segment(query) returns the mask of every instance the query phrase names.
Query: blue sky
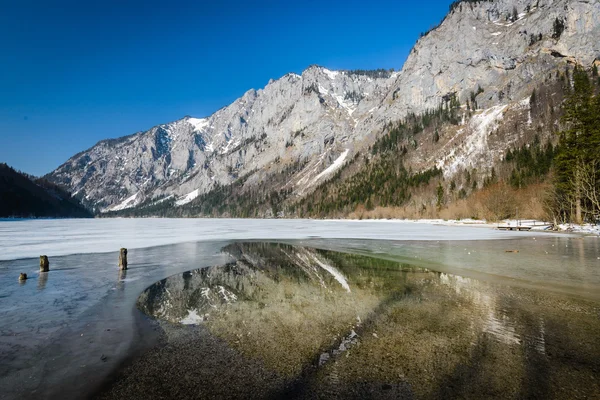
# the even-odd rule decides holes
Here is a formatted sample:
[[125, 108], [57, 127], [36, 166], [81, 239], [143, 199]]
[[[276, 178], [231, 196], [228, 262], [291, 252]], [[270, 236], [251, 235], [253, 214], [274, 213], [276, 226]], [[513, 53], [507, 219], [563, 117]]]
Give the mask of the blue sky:
[[409, 2], [391, 1], [307, 1], [301, 2], [261, 1], [180, 2], [170, 1], [18, 1], [0, 0], [0, 161], [31, 174], [42, 175], [49, 172], [76, 153], [92, 146], [99, 140], [126, 135], [189, 115], [203, 117], [230, 103], [249, 89], [264, 87], [270, 78], [278, 78], [289, 72], [299, 73], [311, 64], [318, 64], [333, 69], [352, 69], [401, 68], [410, 50], [422, 32], [439, 22], [447, 12], [450, 1]]

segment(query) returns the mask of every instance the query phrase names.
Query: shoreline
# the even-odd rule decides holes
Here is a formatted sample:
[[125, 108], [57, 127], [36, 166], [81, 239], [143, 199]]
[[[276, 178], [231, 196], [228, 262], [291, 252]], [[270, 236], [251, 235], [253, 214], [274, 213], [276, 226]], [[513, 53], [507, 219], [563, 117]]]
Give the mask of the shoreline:
[[100, 398], [119, 382], [122, 378], [124, 373], [136, 363], [141, 358], [150, 351], [155, 351], [163, 347], [167, 344], [166, 340], [166, 332], [161, 322], [145, 314], [135, 306], [134, 314], [135, 313], [136, 326], [138, 330], [136, 337], [137, 340], [132, 341], [131, 346], [124, 357], [102, 377], [101, 377], [84, 393], [80, 393], [81, 398], [95, 399]]

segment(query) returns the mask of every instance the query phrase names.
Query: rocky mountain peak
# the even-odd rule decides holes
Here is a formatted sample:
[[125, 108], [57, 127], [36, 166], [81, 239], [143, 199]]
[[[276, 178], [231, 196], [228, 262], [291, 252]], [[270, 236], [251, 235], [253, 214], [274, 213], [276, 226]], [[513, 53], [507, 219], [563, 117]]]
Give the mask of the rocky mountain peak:
[[[389, 123], [401, 120], [411, 113], [420, 114], [454, 98], [462, 105], [476, 98], [477, 108], [495, 116], [494, 108], [522, 102], [550, 74], [570, 63], [577, 63], [587, 66], [600, 57], [600, 8], [596, 1], [572, 0], [458, 1], [440, 25], [422, 37], [415, 45], [401, 71], [334, 71], [314, 64], [300, 74], [289, 73], [257, 90], [251, 89], [229, 105], [204, 118], [188, 117], [122, 138], [104, 141], [72, 158], [49, 175], [51, 179], [67, 186], [87, 204], [98, 210], [117, 210], [145, 203], [175, 199], [175, 206], [181, 206], [218, 187], [229, 185], [243, 178], [245, 185], [255, 185], [269, 180], [285, 171], [293, 171], [292, 176], [283, 187], [301, 196], [339, 169], [360, 150], [368, 147]], [[480, 160], [484, 147], [463, 157], [467, 160]]]

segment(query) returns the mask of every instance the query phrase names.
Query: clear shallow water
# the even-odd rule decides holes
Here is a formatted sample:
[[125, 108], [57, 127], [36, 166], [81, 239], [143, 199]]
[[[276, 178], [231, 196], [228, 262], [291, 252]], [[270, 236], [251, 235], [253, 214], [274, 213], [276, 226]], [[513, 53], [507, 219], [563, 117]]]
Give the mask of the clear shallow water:
[[[133, 375], [116, 385], [129, 398], [149, 396], [171, 385], [182, 393], [196, 392], [218, 397], [220, 388], [212, 386], [214, 376], [234, 376], [248, 368], [248, 360], [255, 360], [280, 379], [269, 378], [265, 388], [264, 374], [254, 372], [243, 389], [253, 391], [258, 388], [259, 397], [280, 398], [365, 398], [560, 398], [577, 396], [593, 398], [600, 395], [600, 345], [597, 341], [600, 304], [543, 291], [498, 285], [402, 263], [357, 255], [282, 244], [237, 243], [224, 248], [236, 262], [174, 275], [151, 286], [139, 297], [138, 306], [147, 314], [175, 324], [200, 324], [238, 352], [237, 360], [203, 373], [201, 353], [193, 361], [195, 373], [185, 373], [186, 381], [173, 383], [155, 372], [170, 363], [158, 360], [151, 367], [133, 368]], [[236, 379], [231, 379], [231, 391], [236, 391]], [[183, 362], [181, 374], [191, 366]], [[142, 387], [145, 394], [136, 393]]]
[[[77, 398], [114, 369], [126, 357], [144, 346], [139, 341], [149, 334], [135, 307], [139, 295], [152, 284], [171, 275], [230, 261], [231, 255], [221, 253], [221, 249], [236, 239], [252, 239], [267, 238], [402, 261], [450, 274], [565, 293], [595, 300], [600, 290], [598, 272], [600, 264], [599, 239], [521, 233], [499, 232], [483, 228], [449, 227], [396, 222], [239, 220], [43, 220], [0, 222], [0, 297], [0, 386], [3, 398], [54, 398], [59, 392], [62, 398]], [[117, 270], [118, 249], [121, 245], [130, 248], [130, 268], [124, 276]], [[39, 275], [37, 258], [39, 254], [49, 254], [51, 272]], [[22, 284], [17, 281], [19, 272], [27, 272], [31, 279]], [[503, 253], [507, 249], [521, 249], [519, 254]], [[140, 248], [173, 242], [178, 243], [158, 247]], [[443, 238], [451, 238], [459, 241], [447, 242]], [[355, 236], [373, 240], [351, 239]]]
[[600, 238], [593, 236], [552, 236], [539, 234], [522, 238], [497, 241], [491, 240], [447, 241], [419, 241], [407, 242], [403, 241], [321, 240], [316, 239], [294, 242], [327, 249], [367, 255], [385, 259], [413, 263], [439, 271], [499, 283], [556, 291], [600, 301]]
[[[147, 325], [139, 317], [134, 305], [140, 293], [152, 283], [174, 273], [225, 262], [229, 258], [219, 251], [227, 242], [185, 243], [162, 247], [129, 251], [129, 268], [125, 273], [117, 269], [117, 253], [71, 255], [50, 258], [50, 273], [37, 273], [37, 259], [22, 259], [14, 261], [0, 261], [0, 398], [15, 399], [27, 398], [36, 399], [70, 398], [77, 399], [94, 390], [96, 385], [133, 352], [144, 347], [143, 338], [149, 334]], [[17, 281], [19, 271], [27, 272], [30, 279], [23, 283]]]

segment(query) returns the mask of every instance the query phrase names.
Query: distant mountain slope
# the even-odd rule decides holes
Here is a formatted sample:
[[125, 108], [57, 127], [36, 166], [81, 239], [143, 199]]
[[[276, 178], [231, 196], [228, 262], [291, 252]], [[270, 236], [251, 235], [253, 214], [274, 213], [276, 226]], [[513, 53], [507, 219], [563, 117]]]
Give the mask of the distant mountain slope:
[[3, 163], [0, 163], [0, 217], [89, 217], [93, 215], [66, 191], [55, 184], [43, 179], [37, 179], [33, 180]]
[[[350, 162], [370, 152], [368, 148], [400, 122], [444, 107], [460, 118], [451, 124], [458, 128], [433, 133], [442, 138], [424, 146], [414, 138], [410, 138], [405, 166], [415, 172], [423, 172], [436, 167], [442, 170], [443, 178], [449, 181], [466, 169], [476, 169], [480, 175], [489, 174], [510, 148], [522, 144], [522, 129], [538, 130], [532, 123], [539, 122], [539, 135], [545, 138], [552, 134], [556, 116], [530, 119], [530, 97], [534, 91], [556, 84], [556, 80], [576, 64], [589, 69], [600, 57], [600, 9], [598, 1], [569, 0], [456, 1], [443, 22], [416, 43], [401, 71], [333, 71], [317, 66], [308, 67], [301, 75], [290, 73], [258, 90], [251, 89], [231, 104], [202, 119], [188, 117], [119, 139], [102, 141], [91, 148], [74, 156], [46, 177], [50, 180], [68, 187], [88, 206], [99, 212], [118, 212], [134, 208], [150, 210], [171, 208], [173, 215], [205, 214], [205, 203], [227, 212], [223, 199], [228, 198], [239, 205], [276, 205], [284, 197], [305, 198]], [[556, 96], [545, 103], [552, 111], [560, 98]], [[491, 135], [499, 130], [507, 130], [506, 136]]]
[[175, 199], [175, 205], [180, 206], [220, 185], [227, 185], [248, 174], [254, 175], [250, 182], [260, 182], [299, 160], [311, 161], [307, 166], [315, 177], [343, 152], [361, 142], [366, 134], [355, 127], [370, 121], [398, 74], [388, 71], [346, 71], [340, 72], [314, 66], [299, 74], [289, 74], [259, 90], [250, 90], [233, 103], [202, 119], [187, 117], [117, 140], [103, 140], [90, 149], [75, 156], [48, 175], [48, 179], [68, 187], [84, 200], [85, 204], [99, 211], [115, 211], [135, 206], [146, 201], [158, 201], [170, 197]]

